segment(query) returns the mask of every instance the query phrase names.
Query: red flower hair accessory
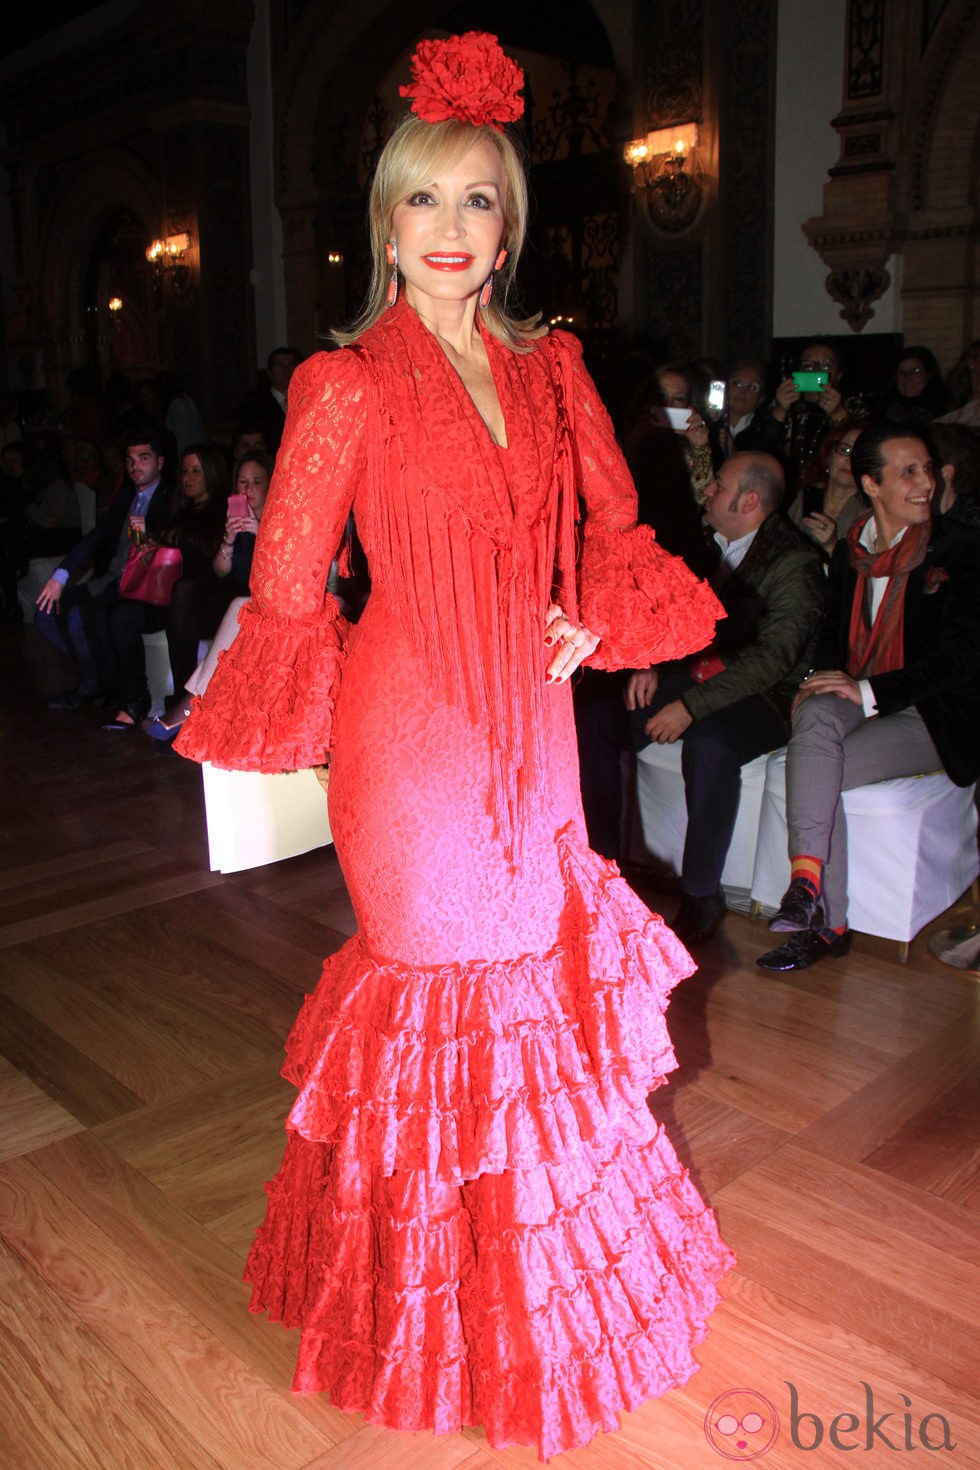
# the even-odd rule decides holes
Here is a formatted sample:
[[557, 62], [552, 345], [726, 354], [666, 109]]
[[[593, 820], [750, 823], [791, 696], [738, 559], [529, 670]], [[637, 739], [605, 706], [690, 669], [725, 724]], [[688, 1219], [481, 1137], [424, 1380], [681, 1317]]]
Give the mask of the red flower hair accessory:
[[520, 67], [506, 55], [493, 35], [473, 31], [444, 40], [422, 40], [411, 60], [413, 82], [398, 89], [402, 97], [414, 97], [411, 110], [423, 121], [433, 123], [449, 120], [465, 121], [478, 126], [489, 125], [502, 132], [504, 123], [515, 121], [524, 113], [524, 100], [517, 95], [524, 84], [524, 75]]

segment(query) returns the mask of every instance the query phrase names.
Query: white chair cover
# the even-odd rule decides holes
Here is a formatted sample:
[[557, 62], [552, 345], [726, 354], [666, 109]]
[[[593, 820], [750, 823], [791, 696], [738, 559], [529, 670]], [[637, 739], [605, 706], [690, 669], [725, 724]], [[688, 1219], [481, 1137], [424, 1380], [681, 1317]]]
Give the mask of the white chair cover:
[[[673, 873], [680, 874], [687, 823], [684, 784], [681, 768], [681, 745], [680, 741], [671, 744], [649, 744], [637, 757], [637, 800], [644, 845], [648, 854]], [[747, 893], [752, 886], [759, 823], [764, 790], [767, 756], [763, 755], [742, 766], [742, 786], [736, 822], [722, 878], [722, 887]]]
[[211, 870], [227, 873], [276, 862], [331, 843], [332, 839], [327, 812], [326, 793], [314, 770], [275, 774], [229, 771], [206, 763], [202, 765]]
[[[942, 913], [968, 889], [978, 874], [977, 819], [974, 788], [956, 787], [943, 772], [882, 781], [846, 792], [843, 798], [848, 838], [848, 924], [862, 932], [907, 943], [927, 923]], [[770, 910], [776, 908], [789, 882], [790, 869], [786, 820], [785, 749], [769, 757], [752, 890], [753, 901]]]

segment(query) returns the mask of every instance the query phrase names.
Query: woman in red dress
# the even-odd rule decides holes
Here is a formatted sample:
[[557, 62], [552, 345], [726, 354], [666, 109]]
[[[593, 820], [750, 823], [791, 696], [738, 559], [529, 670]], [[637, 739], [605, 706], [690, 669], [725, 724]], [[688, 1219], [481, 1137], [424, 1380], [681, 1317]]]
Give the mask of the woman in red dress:
[[[685, 655], [709, 642], [719, 608], [709, 589], [635, 524], [635, 492], [574, 338], [512, 319], [505, 299], [523, 237], [527, 195], [516, 151], [497, 125], [519, 116], [521, 73], [488, 36], [422, 43], [414, 60], [415, 110], [385, 149], [371, 193], [374, 293], [345, 350], [310, 357], [292, 378], [287, 426], [254, 557], [251, 605], [177, 748], [237, 769], [280, 770], [322, 764], [330, 747], [330, 820], [360, 931], [328, 961], [289, 1038], [285, 1074], [298, 1086], [285, 1155], [247, 1269], [255, 1308], [301, 1330], [295, 1389], [328, 1391], [334, 1403], [388, 1426], [444, 1432], [481, 1422], [492, 1444], [533, 1443], [545, 1457], [617, 1427], [617, 1413], [686, 1380], [731, 1256], [645, 1101], [675, 1063], [663, 1017], [668, 990], [694, 966], [670, 931], [586, 845], [568, 677], [580, 663], [627, 668]], [[324, 589], [351, 508], [371, 567], [372, 595], [353, 633]]]

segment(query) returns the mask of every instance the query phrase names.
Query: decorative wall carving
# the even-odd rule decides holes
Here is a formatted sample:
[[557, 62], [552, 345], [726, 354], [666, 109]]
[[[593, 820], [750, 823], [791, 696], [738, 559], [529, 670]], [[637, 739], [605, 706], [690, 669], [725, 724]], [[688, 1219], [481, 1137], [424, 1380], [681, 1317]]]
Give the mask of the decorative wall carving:
[[885, 34], [885, 0], [850, 0], [848, 46], [847, 95], [850, 101], [878, 96], [882, 93]]
[[833, 299], [841, 305], [840, 317], [855, 331], [860, 331], [873, 314], [872, 303], [881, 297], [890, 284], [890, 274], [883, 266], [867, 268], [849, 268], [831, 272], [826, 279], [827, 290]]
[[665, 0], [661, 5], [642, 7], [640, 12], [644, 29], [644, 65], [643, 70], [644, 104], [650, 128], [654, 128], [677, 122], [700, 119], [702, 108], [703, 0]]

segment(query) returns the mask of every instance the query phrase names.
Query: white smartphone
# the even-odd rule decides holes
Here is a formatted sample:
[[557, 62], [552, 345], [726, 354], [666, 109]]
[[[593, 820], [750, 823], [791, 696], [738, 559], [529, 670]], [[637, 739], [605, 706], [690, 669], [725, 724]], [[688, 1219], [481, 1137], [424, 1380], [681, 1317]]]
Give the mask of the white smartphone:
[[710, 383], [707, 400], [708, 409], [719, 414], [723, 409], [725, 404], [726, 388], [725, 381], [715, 380]]
[[687, 428], [692, 412], [690, 408], [665, 407], [664, 411], [671, 428], [675, 431], [682, 432]]

